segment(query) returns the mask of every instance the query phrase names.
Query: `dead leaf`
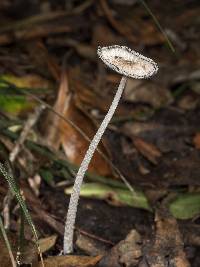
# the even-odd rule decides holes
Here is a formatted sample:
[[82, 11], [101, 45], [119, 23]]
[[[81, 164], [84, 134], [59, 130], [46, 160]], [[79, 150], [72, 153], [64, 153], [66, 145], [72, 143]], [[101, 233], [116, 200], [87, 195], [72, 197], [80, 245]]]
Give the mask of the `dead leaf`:
[[193, 139], [193, 143], [194, 143], [196, 149], [200, 149], [200, 132], [196, 133], [196, 134]]
[[[48, 257], [44, 262], [45, 267], [92, 267], [96, 265], [98, 263], [102, 256], [88, 257], [90, 256], [78, 256], [73, 255], [69, 256], [58, 256]], [[38, 266], [38, 267], [42, 267], [42, 266], [41, 262]]]
[[126, 87], [126, 89], [124, 92], [124, 97], [123, 95], [124, 100], [129, 101], [135, 103], [140, 103], [140, 102], [148, 104], [155, 108], [166, 106], [172, 103], [173, 99], [173, 98], [169, 90], [165, 88], [164, 87], [150, 81], [146, 82], [146, 81], [137, 80], [133, 79], [128, 79]]
[[[76, 107], [73, 96], [69, 89], [67, 75], [63, 72], [57, 99], [54, 108], [57, 112], [61, 114], [72, 123], [71, 124], [66, 122], [56, 115], [51, 112], [44, 123], [45, 134], [45, 138], [50, 146], [52, 146], [57, 150], [61, 144], [63, 148], [68, 159], [73, 163], [77, 165], [80, 165], [89, 145], [89, 143], [85, 137], [72, 125], [78, 126], [83, 133], [88, 137], [92, 139], [96, 131], [96, 128], [90, 119], [80, 110]], [[96, 151], [91, 162], [89, 166], [89, 171], [97, 173], [104, 176], [108, 175], [112, 173], [109, 165], [97, 151]], [[102, 143], [99, 145], [99, 149], [106, 154], [106, 151]]]
[[[74, 100], [76, 107], [87, 112], [87, 110], [96, 109], [105, 114], [108, 110], [112, 102], [116, 90], [119, 82], [120, 81], [118, 76], [116, 75], [106, 75], [105, 79], [106, 78], [108, 82], [108, 85], [106, 86], [106, 90], [99, 90], [99, 89], [98, 87], [97, 89], [95, 84], [86, 84], [85, 79], [86, 81], [86, 77], [82, 75], [80, 67], [76, 67], [69, 70], [69, 78], [70, 90], [73, 90], [74, 94]], [[132, 109], [126, 107], [128, 106], [123, 104], [122, 102], [118, 107], [115, 114], [121, 116], [127, 116], [127, 112], [132, 114]]]
[[[85, 85], [84, 81], [84, 77], [80, 78], [81, 72], [80, 74], [81, 70], [78, 68], [73, 68], [70, 72], [70, 85], [73, 90], [74, 94], [74, 100], [75, 104], [78, 108], [87, 110], [92, 109], [98, 109], [102, 111], [103, 112], [107, 112], [110, 105], [112, 101], [112, 97], [111, 95], [107, 95], [105, 99], [100, 93], [94, 92], [90, 86]], [[79, 79], [76, 78], [79, 77]]]
[[122, 267], [120, 266], [129, 267], [133, 267], [138, 265], [139, 259], [141, 256], [141, 237], [139, 233], [135, 230], [133, 230], [127, 235], [126, 239], [121, 241], [116, 245], [103, 257], [99, 263], [98, 267]]
[[77, 235], [76, 246], [83, 251], [88, 255], [93, 256], [101, 255], [105, 254], [105, 253], [108, 248], [108, 244], [106, 244], [101, 241], [99, 241], [88, 236], [84, 235], [80, 233]]
[[155, 218], [156, 228], [155, 240], [147, 245], [147, 249], [143, 250], [147, 253], [143, 257], [143, 259], [139, 265], [139, 267], [166, 267], [170, 266], [177, 267], [189, 267], [190, 265], [186, 257], [185, 253], [183, 249], [184, 245], [178, 226], [176, 219], [169, 215], [164, 211], [158, 211]]
[[41, 252], [43, 253], [47, 251], [52, 248], [55, 244], [57, 237], [56, 235], [53, 235], [48, 237], [40, 239], [39, 240], [39, 244]]
[[134, 145], [139, 152], [152, 163], [155, 164], [159, 163], [157, 162], [158, 158], [160, 158], [162, 154], [161, 153], [156, 146], [152, 144], [147, 142], [140, 138], [133, 138], [133, 141]]

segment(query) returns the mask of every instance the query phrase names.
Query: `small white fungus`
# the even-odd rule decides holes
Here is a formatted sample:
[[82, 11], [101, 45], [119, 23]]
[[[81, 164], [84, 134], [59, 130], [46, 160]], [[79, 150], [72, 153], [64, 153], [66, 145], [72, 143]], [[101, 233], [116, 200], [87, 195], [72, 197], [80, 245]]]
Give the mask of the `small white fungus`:
[[98, 48], [98, 54], [104, 63], [117, 72], [123, 75], [114, 98], [112, 103], [109, 109], [98, 130], [92, 140], [81, 164], [75, 179], [73, 190], [71, 196], [65, 225], [64, 242], [64, 254], [72, 253], [73, 249], [73, 235], [78, 203], [81, 187], [83, 179], [93, 155], [116, 109], [125, 87], [128, 76], [129, 77], [140, 79], [149, 77], [157, 72], [158, 68], [157, 64], [152, 60], [143, 56], [136, 52], [124, 46], [113, 45], [108, 47]]
[[98, 52], [97, 50], [98, 55], [104, 63], [112, 69], [121, 74], [130, 77], [138, 79], [147, 78], [151, 76], [157, 72], [158, 71], [158, 67], [156, 63], [151, 59], [144, 56], [125, 46], [114, 45], [112, 46], [102, 47], [98, 47]]

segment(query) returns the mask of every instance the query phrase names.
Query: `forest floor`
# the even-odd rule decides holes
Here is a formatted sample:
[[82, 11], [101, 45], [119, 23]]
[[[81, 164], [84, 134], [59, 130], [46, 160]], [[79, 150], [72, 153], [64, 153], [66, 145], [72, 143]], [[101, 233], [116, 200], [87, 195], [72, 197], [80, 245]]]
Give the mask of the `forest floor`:
[[[48, 1], [14, 0], [2, 0], [0, 4], [0, 159], [9, 174], [15, 178], [36, 227], [46, 267], [87, 267], [91, 266], [108, 267], [179, 267], [200, 267], [200, 97], [199, 16], [200, 8], [198, 1], [190, 0], [175, 0], [167, 2], [155, 0], [146, 2], [163, 29], [159, 29], [143, 1], [125, 0]], [[128, 79], [123, 97], [99, 147], [104, 156], [96, 151], [89, 168], [81, 194], [75, 230], [74, 253], [68, 256], [62, 256], [64, 226], [69, 200], [69, 195], [78, 168], [91, 140], [111, 103], [121, 77], [103, 65], [96, 52], [98, 46], [124, 45], [154, 60], [159, 66], [159, 72], [149, 80]], [[8, 251], [3, 238], [0, 239], [0, 261], [2, 267], [14, 266], [9, 254], [17, 255], [20, 262], [17, 266], [42, 266], [36, 247], [33, 242], [33, 234], [25, 216], [21, 211], [19, 203], [11, 192], [5, 177], [1, 174], [0, 183], [0, 209], [6, 232], [12, 248]], [[133, 188], [133, 192], [123, 183], [122, 175]], [[166, 33], [171, 43], [166, 40]]]

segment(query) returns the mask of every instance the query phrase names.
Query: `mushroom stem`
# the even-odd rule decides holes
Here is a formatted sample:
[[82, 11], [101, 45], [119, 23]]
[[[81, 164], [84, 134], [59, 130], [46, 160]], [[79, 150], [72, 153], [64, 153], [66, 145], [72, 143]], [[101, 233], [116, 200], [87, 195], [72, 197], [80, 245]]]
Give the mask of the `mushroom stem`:
[[73, 249], [73, 242], [74, 228], [76, 216], [79, 197], [82, 183], [85, 174], [88, 168], [88, 166], [97, 147], [115, 111], [117, 107], [122, 94], [124, 90], [126, 84], [127, 78], [126, 76], [123, 76], [121, 80], [114, 98], [112, 103], [109, 109], [98, 130], [92, 140], [86, 153], [76, 176], [73, 188], [70, 199], [65, 225], [64, 240], [64, 245], [63, 249], [64, 255], [71, 253], [72, 253]]

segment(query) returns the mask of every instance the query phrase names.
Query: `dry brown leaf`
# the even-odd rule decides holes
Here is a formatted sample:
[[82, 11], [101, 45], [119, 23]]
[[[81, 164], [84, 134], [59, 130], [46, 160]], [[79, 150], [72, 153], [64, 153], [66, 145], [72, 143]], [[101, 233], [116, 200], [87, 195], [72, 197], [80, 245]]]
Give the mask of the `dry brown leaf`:
[[196, 149], [200, 149], [200, 132], [196, 133], [196, 134], [193, 139], [193, 143], [194, 143]]
[[83, 251], [88, 255], [93, 256], [101, 255], [105, 254], [105, 253], [108, 248], [108, 244], [106, 244], [100, 241], [90, 237], [91, 236], [84, 235], [80, 233], [78, 233], [76, 242], [76, 246]]
[[156, 228], [156, 232], [155, 241], [153, 241], [153, 244], [148, 244], [148, 247], [146, 251], [146, 255], [143, 258], [139, 267], [166, 267], [170, 266], [177, 267], [191, 267], [186, 257], [184, 250], [183, 251], [184, 245], [176, 219], [171, 216], [164, 211], [158, 211], [155, 218]]
[[[57, 256], [49, 257], [44, 261], [45, 267], [92, 267], [96, 265], [98, 263], [102, 256], [88, 257], [90, 256], [78, 256], [73, 255], [69, 256]], [[38, 266], [38, 267], [42, 267], [41, 262]]]
[[139, 152], [146, 158], [151, 162], [154, 164], [157, 164], [157, 159], [161, 157], [162, 154], [161, 153], [155, 145], [148, 143], [142, 139], [140, 138], [133, 138], [133, 141], [134, 145]]
[[[71, 83], [74, 89], [75, 93], [75, 98], [74, 98], [76, 105], [77, 106], [82, 109], [89, 109], [93, 108], [101, 110], [103, 112], [107, 112], [111, 102], [112, 102], [111, 96], [106, 96], [108, 97], [104, 98], [99, 94], [97, 94], [91, 90], [79, 80], [72, 80]], [[74, 70], [72, 75], [74, 76], [75, 74], [79, 72], [76, 70]]]
[[149, 82], [139, 80], [129, 79], [128, 79], [125, 92], [123, 98], [127, 101], [129, 101], [135, 103], [141, 103], [139, 102], [150, 104], [152, 107], [157, 108], [169, 105], [173, 100], [173, 98], [169, 90], [155, 83], [148, 81]]
[[[65, 152], [69, 160], [79, 166], [88, 148], [88, 141], [79, 133], [74, 128], [69, 125], [65, 123], [61, 122], [60, 126], [60, 130], [63, 133], [61, 138], [61, 142]], [[85, 132], [87, 136], [88, 136], [91, 140], [97, 130], [89, 118], [79, 110], [76, 107], [73, 102], [72, 98], [69, 103], [69, 107], [65, 112], [65, 116], [72, 121], [81, 128], [81, 130]], [[98, 152], [96, 151], [91, 162], [89, 167], [89, 171], [97, 173], [101, 175], [108, 175], [112, 173], [108, 164]], [[105, 153], [106, 153], [105, 149], [101, 143], [98, 148]]]
[[[57, 149], [58, 149], [61, 144], [63, 148], [68, 159], [73, 163], [79, 166], [87, 150], [89, 143], [85, 137], [70, 124], [66, 122], [51, 112], [48, 116], [44, 126], [46, 139], [49, 145]], [[61, 114], [67, 119], [77, 126], [91, 139], [92, 139], [96, 131], [96, 128], [90, 119], [80, 110], [76, 107], [73, 95], [70, 91], [68, 85], [68, 81], [66, 73], [63, 73], [61, 81], [57, 99], [54, 108], [57, 112]], [[96, 151], [89, 167], [89, 171], [97, 173], [104, 176], [112, 173], [109, 165], [100, 154]], [[99, 149], [106, 154], [106, 151], [102, 143], [99, 145]]]
[[[84, 83], [84, 78], [86, 77], [81, 77], [81, 72], [80, 68], [72, 68], [70, 71], [69, 75], [70, 81], [70, 89], [72, 88], [75, 95], [75, 103], [78, 108], [86, 110], [92, 109], [96, 109], [100, 110], [102, 113], [107, 113], [108, 110], [112, 102], [114, 95], [114, 94], [117, 89], [117, 85], [120, 81], [118, 76], [116, 75], [107, 75], [106, 78], [108, 82], [115, 83], [115, 85], [112, 84], [112, 85], [109, 92], [109, 87], [104, 91], [99, 92], [97, 88], [96, 88], [94, 83], [94, 86], [95, 90], [92, 90], [92, 86], [89, 86]], [[121, 102], [117, 109], [115, 114], [120, 116], [127, 115], [127, 113], [130, 113], [130, 108], [129, 110], [125, 104], [124, 106]]]
[[126, 239], [121, 241], [110, 250], [101, 260], [99, 264], [99, 267], [119, 267], [124, 266], [129, 267], [133, 267], [138, 265], [139, 258], [141, 257], [141, 237], [137, 231], [133, 230], [127, 235]]
[[39, 242], [40, 249], [42, 253], [46, 252], [47, 251], [54, 246], [56, 241], [57, 237], [56, 235], [54, 235], [44, 238], [40, 239]]

